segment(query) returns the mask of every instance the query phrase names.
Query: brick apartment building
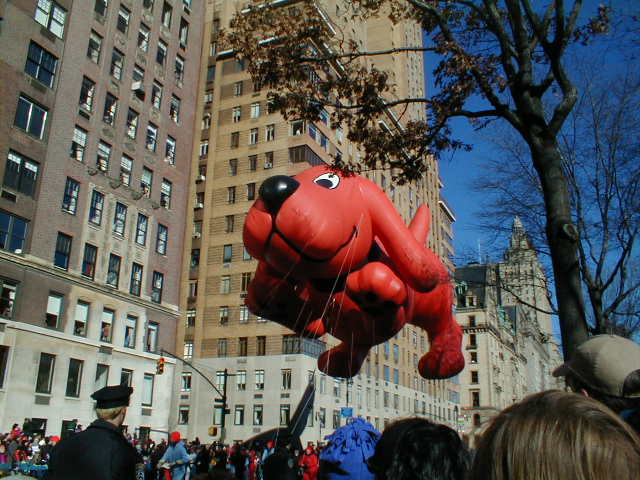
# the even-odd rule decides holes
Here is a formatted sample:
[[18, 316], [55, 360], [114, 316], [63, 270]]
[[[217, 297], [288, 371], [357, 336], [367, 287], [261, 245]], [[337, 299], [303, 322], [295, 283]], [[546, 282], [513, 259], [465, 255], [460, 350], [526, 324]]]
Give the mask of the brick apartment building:
[[204, 2], [187, 0], [54, 0], [10, 0], [1, 3], [0, 44], [0, 252], [0, 431], [31, 418], [32, 429], [63, 435], [78, 422], [86, 426], [94, 418], [90, 393], [106, 384], [125, 383], [136, 386], [126, 421], [129, 432], [144, 436], [153, 430], [168, 430], [174, 362], [168, 359], [166, 375], [155, 376], [160, 349], [174, 349], [179, 314], [180, 271], [182, 259], [196, 104]]

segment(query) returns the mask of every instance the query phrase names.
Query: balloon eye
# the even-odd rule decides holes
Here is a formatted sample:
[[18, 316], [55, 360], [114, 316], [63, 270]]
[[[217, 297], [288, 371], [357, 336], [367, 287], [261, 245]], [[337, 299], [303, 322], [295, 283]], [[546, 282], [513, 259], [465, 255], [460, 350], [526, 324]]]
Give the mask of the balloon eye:
[[340, 177], [333, 173], [326, 173], [319, 176], [313, 181], [317, 184], [325, 188], [329, 189], [333, 189], [337, 188], [340, 182]]

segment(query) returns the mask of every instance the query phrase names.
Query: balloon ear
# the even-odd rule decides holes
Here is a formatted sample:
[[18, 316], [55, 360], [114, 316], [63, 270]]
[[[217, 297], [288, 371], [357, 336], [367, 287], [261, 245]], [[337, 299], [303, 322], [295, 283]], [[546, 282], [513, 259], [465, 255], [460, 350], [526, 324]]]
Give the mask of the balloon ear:
[[430, 291], [440, 283], [448, 282], [448, 274], [439, 258], [430, 250], [426, 248], [425, 244], [430, 224], [430, 216], [428, 208], [424, 206], [420, 207], [409, 230], [393, 204], [379, 187], [369, 180], [363, 179], [363, 195], [367, 200], [369, 212], [372, 222], [374, 235], [378, 237], [387, 253], [393, 262], [397, 272], [404, 281], [417, 291], [424, 292]]

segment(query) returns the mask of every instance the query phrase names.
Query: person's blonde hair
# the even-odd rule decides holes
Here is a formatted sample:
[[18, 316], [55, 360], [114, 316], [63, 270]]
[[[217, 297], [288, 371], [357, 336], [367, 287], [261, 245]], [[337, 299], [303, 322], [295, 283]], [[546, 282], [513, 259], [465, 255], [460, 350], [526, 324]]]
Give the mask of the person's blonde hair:
[[104, 420], [113, 420], [128, 407], [124, 406], [120, 406], [118, 407], [108, 408], [102, 409], [96, 408], [95, 411], [98, 418]]
[[604, 405], [593, 399], [577, 394], [553, 390], [532, 395], [506, 409], [493, 419], [479, 441], [469, 480], [541, 480], [560, 479], [583, 480], [637, 480], [640, 476], [640, 439], [626, 423]]

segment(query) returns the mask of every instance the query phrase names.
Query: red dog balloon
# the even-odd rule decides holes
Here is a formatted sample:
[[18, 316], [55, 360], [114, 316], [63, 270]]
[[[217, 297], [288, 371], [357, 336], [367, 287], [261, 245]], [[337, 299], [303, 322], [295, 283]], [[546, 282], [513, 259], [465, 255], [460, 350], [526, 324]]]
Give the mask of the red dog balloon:
[[453, 292], [446, 269], [434, 253], [425, 247], [431, 217], [426, 206], [421, 207], [408, 228], [384, 192], [372, 182], [360, 176], [343, 174], [324, 166], [316, 166], [293, 177], [279, 175], [266, 179], [260, 189], [260, 197], [250, 209], [244, 227], [243, 238], [247, 250], [260, 261], [255, 276], [250, 285], [246, 303], [253, 313], [281, 324], [304, 336], [316, 337], [328, 333], [341, 340], [340, 344], [322, 354], [318, 362], [321, 370], [334, 377], [352, 377], [358, 372], [370, 348], [391, 338], [407, 323], [422, 327], [428, 334], [431, 348], [420, 360], [418, 370], [424, 378], [446, 378], [457, 374], [465, 366], [461, 350], [462, 331], [452, 315]]

